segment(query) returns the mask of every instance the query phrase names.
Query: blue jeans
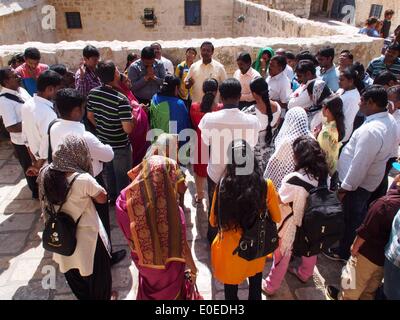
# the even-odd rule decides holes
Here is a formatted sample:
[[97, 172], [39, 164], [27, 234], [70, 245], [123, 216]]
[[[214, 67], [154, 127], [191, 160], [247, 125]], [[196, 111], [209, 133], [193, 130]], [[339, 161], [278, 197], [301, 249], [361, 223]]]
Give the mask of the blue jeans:
[[384, 293], [387, 299], [390, 300], [400, 300], [400, 268], [395, 265], [386, 258], [385, 257], [384, 272]]
[[112, 201], [115, 201], [123, 189], [128, 186], [129, 182], [129, 178], [127, 174], [132, 168], [132, 150], [130, 145], [124, 148], [113, 149], [114, 153], [114, 159], [110, 162], [105, 165], [107, 178], [107, 182], [109, 197]]
[[354, 240], [356, 235], [356, 231], [362, 223], [367, 213], [368, 209], [368, 201], [372, 193], [362, 188], [358, 188], [357, 190], [351, 192], [347, 192], [343, 201], [343, 205], [345, 224], [345, 233], [344, 238], [340, 241], [339, 250], [339, 254], [342, 259], [348, 260], [350, 256], [350, 248]]

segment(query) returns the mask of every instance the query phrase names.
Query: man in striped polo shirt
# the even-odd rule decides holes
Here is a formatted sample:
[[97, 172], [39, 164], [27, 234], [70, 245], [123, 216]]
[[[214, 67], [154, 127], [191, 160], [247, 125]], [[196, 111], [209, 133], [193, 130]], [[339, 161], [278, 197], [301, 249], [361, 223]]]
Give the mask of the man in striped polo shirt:
[[372, 60], [369, 64], [367, 69], [367, 73], [374, 79], [383, 71], [389, 71], [393, 73], [399, 80], [400, 78], [400, 44], [396, 42], [390, 45], [387, 49], [384, 56], [379, 57]]
[[96, 73], [103, 84], [102, 86], [92, 89], [88, 95], [87, 106], [87, 113], [89, 121], [93, 124], [96, 129], [96, 134], [100, 141], [105, 144], [109, 144], [113, 149], [114, 153], [114, 158], [112, 162], [106, 164], [108, 191], [110, 198], [110, 202], [114, 203], [119, 194], [129, 183], [127, 172], [132, 169], [132, 150], [127, 136], [134, 130], [134, 123], [132, 117], [132, 109], [126, 96], [113, 89], [120, 79], [120, 74], [115, 64], [111, 61], [105, 61], [98, 64], [96, 68]]

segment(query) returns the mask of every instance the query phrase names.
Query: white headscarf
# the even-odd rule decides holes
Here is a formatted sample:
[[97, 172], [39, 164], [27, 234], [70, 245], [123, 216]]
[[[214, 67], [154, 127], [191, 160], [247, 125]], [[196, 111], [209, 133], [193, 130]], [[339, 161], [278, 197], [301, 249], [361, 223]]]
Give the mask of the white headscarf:
[[304, 109], [300, 107], [294, 107], [288, 111], [281, 129], [275, 141], [275, 151], [268, 162], [264, 177], [272, 180], [277, 190], [280, 188], [283, 178], [288, 174], [294, 172], [295, 164], [293, 150], [292, 146], [294, 141], [301, 136], [312, 135], [309, 129], [307, 115]]

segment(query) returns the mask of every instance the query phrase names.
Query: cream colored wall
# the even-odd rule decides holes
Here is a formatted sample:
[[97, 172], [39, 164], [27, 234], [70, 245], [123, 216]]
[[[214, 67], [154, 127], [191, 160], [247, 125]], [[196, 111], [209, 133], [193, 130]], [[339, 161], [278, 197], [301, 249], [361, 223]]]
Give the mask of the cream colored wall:
[[[75, 1], [61, 0], [48, 0], [51, 4], [55, 6], [57, 11], [57, 33], [60, 40], [74, 41], [79, 40], [96, 40], [100, 41], [109, 40], [131, 41], [138, 40], [178, 40], [207, 37], [222, 38], [232, 36], [232, 26], [233, 0], [202, 0], [202, 21], [201, 26], [184, 26], [184, 0], [120, 0], [116, 1], [102, 0], [79, 0]], [[73, 12], [80, 11], [83, 29], [66, 29], [65, 12]], [[154, 8], [158, 23], [154, 28], [145, 28], [140, 18], [143, 14], [144, 8]]]
[[281, 10], [291, 13], [299, 17], [305, 18], [309, 18], [310, 12], [311, 0], [248, 0], [255, 3], [256, 3], [265, 5], [272, 9]]
[[246, 16], [245, 21], [241, 23], [235, 22], [233, 29], [234, 36], [249, 36], [247, 35], [266, 37], [305, 37], [330, 36], [340, 34], [356, 34], [359, 30], [348, 25], [340, 26], [333, 26], [323, 23], [301, 18], [290, 13], [269, 8], [264, 5], [242, 0], [234, 0], [234, 17], [242, 15]]
[[395, 14], [392, 20], [392, 27], [391, 32], [393, 32], [396, 27], [400, 24], [400, 0], [356, 0], [356, 25], [361, 27], [369, 16], [370, 10], [372, 4], [379, 4], [383, 5], [383, 8], [381, 18], [382, 20], [384, 17], [384, 11], [388, 9], [394, 10]]
[[[23, 10], [7, 14], [0, 14], [0, 44], [4, 44], [23, 43], [29, 41], [34, 41], [53, 42], [57, 41], [55, 30], [42, 30], [42, 20], [44, 16], [41, 12], [43, 5], [45, 5], [47, 1], [43, 0], [39, 0], [32, 6]], [[5, 7], [1, 8], [5, 11]]]

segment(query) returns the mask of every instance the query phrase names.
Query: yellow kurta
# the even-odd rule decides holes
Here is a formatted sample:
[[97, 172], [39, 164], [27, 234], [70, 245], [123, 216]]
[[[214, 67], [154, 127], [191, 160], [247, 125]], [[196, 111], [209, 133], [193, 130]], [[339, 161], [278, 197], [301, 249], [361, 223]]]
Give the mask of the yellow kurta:
[[[213, 242], [211, 248], [211, 261], [214, 277], [222, 283], [234, 285], [242, 283], [245, 279], [263, 271], [267, 257], [263, 257], [250, 261], [240, 258], [237, 254], [233, 255], [232, 253], [237, 247], [243, 232], [239, 230], [231, 230], [229, 231], [223, 231], [222, 239], [219, 232]], [[271, 180], [268, 180], [267, 205], [270, 216], [273, 221], [277, 223], [280, 222], [281, 216], [279, 206], [278, 196], [274, 186]], [[216, 195], [214, 192], [213, 202], [210, 217], [210, 223], [213, 227], [217, 227], [218, 223], [217, 222], [218, 220], [214, 211], [215, 207]]]

